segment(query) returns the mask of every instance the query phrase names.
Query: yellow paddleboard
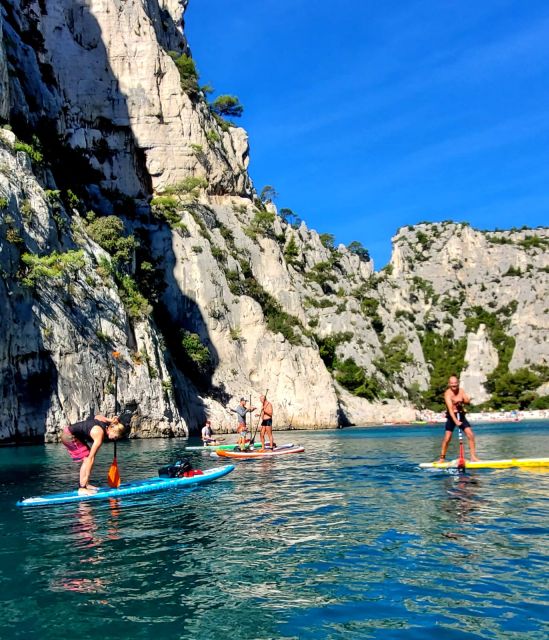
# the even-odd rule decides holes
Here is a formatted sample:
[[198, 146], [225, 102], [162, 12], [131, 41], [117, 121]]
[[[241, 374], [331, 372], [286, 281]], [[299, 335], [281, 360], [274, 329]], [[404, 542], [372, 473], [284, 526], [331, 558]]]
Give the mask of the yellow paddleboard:
[[[549, 458], [530, 458], [514, 459], [489, 460], [483, 460], [475, 462], [465, 460], [465, 468], [470, 469], [476, 469], [491, 468], [498, 469], [519, 467], [549, 467]], [[429, 468], [442, 469], [457, 468], [458, 464], [458, 459], [442, 463], [438, 462], [422, 463], [418, 466], [422, 468]]]

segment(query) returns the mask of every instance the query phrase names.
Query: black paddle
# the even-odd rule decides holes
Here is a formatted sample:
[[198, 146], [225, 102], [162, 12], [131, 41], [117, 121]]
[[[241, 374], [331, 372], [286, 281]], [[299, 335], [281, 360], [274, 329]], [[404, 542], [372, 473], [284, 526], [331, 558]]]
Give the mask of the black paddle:
[[[251, 412], [252, 406], [252, 396], [250, 393], [249, 400], [249, 404], [250, 412], [249, 410], [250, 418], [250, 434], [251, 436], [253, 432], [252, 415], [252, 410]], [[247, 430], [247, 420], [246, 422], [246, 432]], [[253, 445], [253, 440], [252, 442], [252, 447]]]

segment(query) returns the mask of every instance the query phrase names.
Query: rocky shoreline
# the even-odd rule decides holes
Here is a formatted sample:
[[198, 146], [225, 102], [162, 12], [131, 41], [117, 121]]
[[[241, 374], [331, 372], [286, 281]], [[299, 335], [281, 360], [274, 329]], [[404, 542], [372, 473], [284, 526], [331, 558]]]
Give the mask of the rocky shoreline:
[[[469, 412], [467, 415], [470, 422], [479, 423], [504, 422], [517, 422], [525, 420], [549, 420], [549, 410], [527, 410], [523, 411], [517, 410], [512, 411]], [[425, 410], [421, 412], [419, 420], [429, 423], [442, 423], [446, 421], [445, 412], [437, 413]]]

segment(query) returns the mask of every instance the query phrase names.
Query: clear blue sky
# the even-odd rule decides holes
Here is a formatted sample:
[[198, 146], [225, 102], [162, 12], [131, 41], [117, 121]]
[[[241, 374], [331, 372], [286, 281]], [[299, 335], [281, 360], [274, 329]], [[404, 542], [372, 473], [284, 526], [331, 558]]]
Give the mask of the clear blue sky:
[[337, 243], [358, 240], [369, 249], [378, 270], [390, 259], [390, 240], [400, 226], [424, 221], [463, 220], [480, 229], [549, 225], [549, 1], [483, 0], [394, 0], [388, 3], [371, 0], [191, 0], [186, 15], [186, 31], [202, 84], [211, 83], [218, 94], [237, 95], [246, 110], [239, 122], [249, 133], [251, 149], [250, 172], [257, 190], [272, 184], [279, 193], [278, 207], [289, 207], [313, 229], [334, 234]]

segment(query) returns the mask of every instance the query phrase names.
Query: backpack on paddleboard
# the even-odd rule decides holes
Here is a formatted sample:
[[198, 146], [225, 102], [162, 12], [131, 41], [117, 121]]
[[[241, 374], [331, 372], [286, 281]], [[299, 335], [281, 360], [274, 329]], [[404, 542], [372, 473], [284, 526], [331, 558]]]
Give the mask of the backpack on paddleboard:
[[193, 471], [192, 465], [188, 458], [184, 458], [177, 461], [173, 464], [162, 467], [158, 470], [159, 477], [167, 477], [171, 478], [184, 477], [186, 473]]

